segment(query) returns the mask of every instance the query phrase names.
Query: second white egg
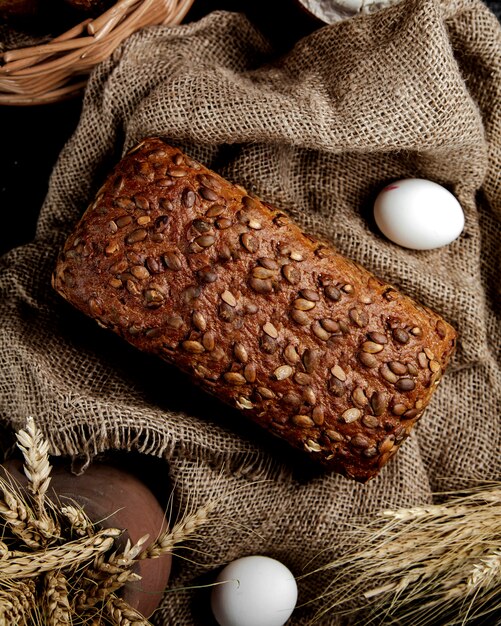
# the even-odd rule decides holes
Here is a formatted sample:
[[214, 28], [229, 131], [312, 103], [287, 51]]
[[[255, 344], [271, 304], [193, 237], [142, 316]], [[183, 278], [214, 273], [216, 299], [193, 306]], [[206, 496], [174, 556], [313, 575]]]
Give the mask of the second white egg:
[[218, 576], [211, 595], [211, 604], [213, 613], [220, 626], [281, 626], [286, 623], [292, 613], [297, 601], [297, 585], [294, 577], [288, 568], [277, 560], [268, 557], [255, 555], [241, 558], [227, 565]]
[[429, 250], [449, 244], [459, 236], [464, 227], [464, 214], [458, 201], [449, 191], [437, 183], [423, 179], [403, 179], [390, 184], [381, 191], [376, 199], [374, 207], [374, 215], [377, 226], [386, 237], [400, 246], [417, 250]]

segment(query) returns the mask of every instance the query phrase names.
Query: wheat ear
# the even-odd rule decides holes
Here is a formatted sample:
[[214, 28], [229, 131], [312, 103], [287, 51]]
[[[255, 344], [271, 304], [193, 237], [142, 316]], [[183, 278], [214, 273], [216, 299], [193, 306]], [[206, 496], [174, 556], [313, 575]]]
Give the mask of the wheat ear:
[[466, 584], [470, 594], [480, 586], [484, 587], [486, 589], [501, 583], [501, 549], [497, 549], [492, 552], [481, 559], [479, 563], [474, 564]]
[[26, 623], [29, 616], [32, 610], [35, 606], [35, 586], [33, 581], [17, 581], [9, 583], [8, 589], [0, 589], [0, 626], [10, 626], [15, 624], [20, 626]]
[[96, 606], [105, 600], [116, 591], [123, 587], [127, 582], [140, 580], [141, 577], [127, 568], [117, 573], [113, 573], [96, 580], [89, 576], [89, 572], [86, 572], [86, 584], [84, 583], [78, 593], [74, 603], [74, 608], [75, 612], [80, 613], [84, 612]]
[[48, 449], [48, 442], [44, 440], [42, 434], [38, 429], [32, 417], [28, 417], [25, 428], [16, 433], [17, 444], [23, 455], [24, 461], [24, 471], [29, 481], [30, 489], [34, 497], [39, 510], [43, 512], [44, 506], [44, 500], [50, 481], [51, 466], [49, 462]]
[[86, 514], [84, 509], [71, 505], [69, 505], [60, 507], [60, 514], [70, 523], [72, 532], [79, 536], [91, 536], [94, 532], [94, 527], [92, 522]]
[[46, 606], [46, 626], [64, 626], [72, 624], [71, 609], [68, 594], [68, 587], [65, 575], [61, 571], [55, 570], [45, 573], [44, 587]]
[[123, 600], [112, 594], [108, 599], [105, 605], [105, 610], [115, 626], [151, 626], [151, 623]]
[[[147, 626], [151, 624], [124, 602], [116, 597], [115, 592], [128, 581], [141, 579], [132, 569], [139, 559], [156, 558], [171, 552], [181, 541], [197, 539], [197, 533], [206, 522], [218, 502], [214, 501], [179, 519], [170, 532], [166, 530], [142, 553], [148, 537], [144, 536], [134, 544], [129, 541], [121, 552], [111, 552], [116, 539], [123, 531], [111, 528], [97, 531], [82, 509], [76, 505], [58, 506], [46, 497], [49, 485], [51, 468], [48, 459], [48, 446], [30, 418], [25, 429], [18, 434], [18, 445], [23, 453], [25, 469], [31, 494], [20, 493], [0, 477], [0, 516], [4, 518], [8, 532], [0, 543], [0, 591], [4, 588], [9, 591], [0, 592], [0, 626], [25, 623], [25, 616], [32, 605], [30, 623], [45, 623], [50, 626], [71, 624], [71, 620], [90, 626], [101, 626], [103, 620], [124, 626]], [[13, 549], [22, 541], [24, 550]], [[79, 537], [69, 542], [67, 535]], [[35, 581], [37, 582], [35, 603]]]
[[120, 553], [114, 553], [110, 555], [101, 554], [94, 562], [93, 566], [87, 569], [85, 577], [86, 581], [75, 605], [75, 610], [81, 612], [90, 608], [101, 602], [120, 588], [129, 581], [141, 578], [131, 570], [137, 555], [142, 549], [149, 536], [145, 535], [134, 544], [128, 539], [124, 550]]
[[35, 577], [45, 572], [56, 569], [64, 569], [68, 567], [75, 569], [82, 564], [91, 560], [101, 553], [108, 551], [113, 545], [115, 538], [119, 536], [121, 531], [114, 529], [105, 529], [97, 532], [94, 536], [84, 538], [56, 547], [36, 552], [28, 553], [24, 556], [16, 556], [3, 561], [0, 573], [0, 583], [16, 578], [30, 578]]
[[364, 610], [364, 623], [395, 623], [415, 626], [427, 624], [464, 624], [472, 617], [489, 613], [500, 609], [501, 583], [501, 490], [498, 484], [474, 489], [464, 494], [448, 494], [449, 500], [440, 504], [393, 511], [384, 511], [379, 519], [345, 538], [346, 543], [356, 544], [357, 548], [320, 568], [331, 573], [332, 579], [321, 599], [324, 605], [319, 611], [317, 617], [334, 612], [338, 615], [354, 615]]
[[29, 488], [33, 497], [35, 517], [33, 523], [38, 531], [47, 539], [52, 539], [59, 531], [52, 517], [48, 515], [45, 506], [45, 498], [50, 482], [51, 466], [49, 462], [48, 444], [32, 418], [28, 417], [25, 428], [16, 433], [17, 444], [23, 455], [24, 461], [24, 472], [29, 482]]
[[168, 529], [164, 532], [141, 553], [139, 554], [138, 559], [157, 558], [167, 553], [171, 553], [175, 545], [192, 538], [201, 527], [206, 524], [211, 513], [216, 507], [217, 502], [213, 501], [201, 507], [193, 513], [187, 515], [180, 521], [176, 523], [170, 531]]
[[15, 536], [22, 540], [25, 545], [33, 549], [37, 549], [41, 547], [41, 538], [40, 534], [33, 526], [32, 522], [33, 516], [28, 506], [20, 495], [3, 480], [0, 477], [0, 492], [3, 496], [0, 500], [0, 515]]

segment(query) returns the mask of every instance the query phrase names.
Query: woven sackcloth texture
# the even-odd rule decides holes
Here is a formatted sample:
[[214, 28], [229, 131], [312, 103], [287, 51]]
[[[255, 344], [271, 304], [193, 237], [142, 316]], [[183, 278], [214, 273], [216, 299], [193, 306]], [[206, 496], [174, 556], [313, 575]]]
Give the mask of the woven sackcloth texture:
[[[319, 29], [280, 56], [243, 15], [217, 11], [199, 22], [175, 28], [153, 27], [136, 34], [94, 71], [87, 89], [80, 125], [62, 152], [53, 173], [34, 241], [3, 256], [1, 268], [0, 395], [2, 425], [21, 428], [29, 414], [36, 417], [55, 454], [90, 458], [110, 450], [133, 450], [165, 460], [165, 475], [156, 477], [167, 494], [173, 488], [175, 506], [181, 509], [194, 497], [201, 503], [219, 495], [218, 523], [207, 524], [193, 562], [179, 560], [161, 610], [152, 618], [156, 624], [208, 624], [208, 604], [196, 601], [204, 591], [179, 589], [207, 580], [209, 566], [249, 554], [266, 554], [282, 560], [298, 576], [346, 548], [342, 533], [361, 517], [370, 519], [380, 508], [410, 506], [430, 502], [433, 491], [471, 486], [481, 479], [501, 478], [501, 335], [499, 270], [501, 263], [501, 28], [495, 16], [478, 0], [404, 0], [395, 6]], [[169, 365], [140, 353], [69, 306], [51, 290], [50, 277], [60, 247], [107, 174], [126, 149], [148, 135], [160, 135], [232, 181], [239, 182], [265, 200], [286, 210], [308, 231], [330, 240], [339, 250], [442, 314], [459, 332], [459, 346], [451, 366], [416, 430], [378, 478], [364, 485], [303, 467], [300, 458], [230, 409], [203, 395]], [[429, 252], [405, 250], [384, 240], [370, 220], [374, 194], [388, 182], [403, 177], [429, 178], [450, 188], [461, 202], [466, 218], [464, 233], [452, 245]], [[300, 603], [320, 595], [328, 577], [317, 575], [300, 580]], [[290, 624], [306, 624], [314, 609], [305, 606], [295, 612]], [[23, 189], [19, 190], [19, 210], [23, 210]], [[322, 623], [341, 623], [332, 615]]]

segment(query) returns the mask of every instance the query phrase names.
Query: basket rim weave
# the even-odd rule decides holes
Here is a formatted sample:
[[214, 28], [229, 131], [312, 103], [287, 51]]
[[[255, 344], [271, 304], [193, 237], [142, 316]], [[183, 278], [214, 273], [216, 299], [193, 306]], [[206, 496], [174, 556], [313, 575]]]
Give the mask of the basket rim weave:
[[195, 0], [119, 0], [98, 17], [85, 19], [58, 36], [45, 43], [6, 51], [0, 55], [0, 105], [33, 105], [57, 102], [80, 94], [86, 85], [88, 75], [96, 65], [110, 56], [123, 40], [141, 28], [152, 25], [175, 25], [180, 24]]

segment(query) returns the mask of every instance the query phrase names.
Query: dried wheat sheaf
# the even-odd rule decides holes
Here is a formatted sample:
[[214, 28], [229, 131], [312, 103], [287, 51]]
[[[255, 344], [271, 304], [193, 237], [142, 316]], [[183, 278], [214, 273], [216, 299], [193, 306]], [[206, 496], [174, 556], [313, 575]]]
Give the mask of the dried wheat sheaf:
[[146, 626], [151, 623], [116, 594], [127, 581], [139, 579], [132, 569], [137, 560], [159, 557], [172, 552], [175, 546], [189, 539], [196, 539], [198, 530], [205, 524], [216, 505], [213, 501], [191, 512], [186, 512], [178, 522], [161, 534], [143, 551], [143, 546], [149, 536], [142, 537], [134, 546], [129, 540], [122, 550], [117, 550], [115, 540], [122, 534], [123, 529], [112, 528], [100, 529], [93, 524], [82, 509], [75, 505], [59, 506], [46, 497], [51, 475], [47, 443], [43, 438], [33, 419], [29, 418], [25, 428], [17, 433], [17, 444], [24, 456], [24, 471], [28, 480], [28, 490], [22, 490], [8, 475], [0, 480], [0, 517], [3, 521], [3, 532], [0, 541], [0, 626], [29, 624], [51, 626], [70, 624], [114, 624], [122, 626]]
[[[322, 597], [315, 599], [321, 606], [316, 619], [330, 615], [345, 616], [350, 623], [369, 625], [432, 626], [479, 624], [493, 626], [500, 623], [501, 607], [501, 484], [490, 482], [465, 491], [440, 494], [441, 504], [397, 510], [383, 511], [376, 519], [349, 532], [354, 549], [317, 569], [329, 573], [329, 585]], [[363, 615], [363, 622], [357, 621]]]

